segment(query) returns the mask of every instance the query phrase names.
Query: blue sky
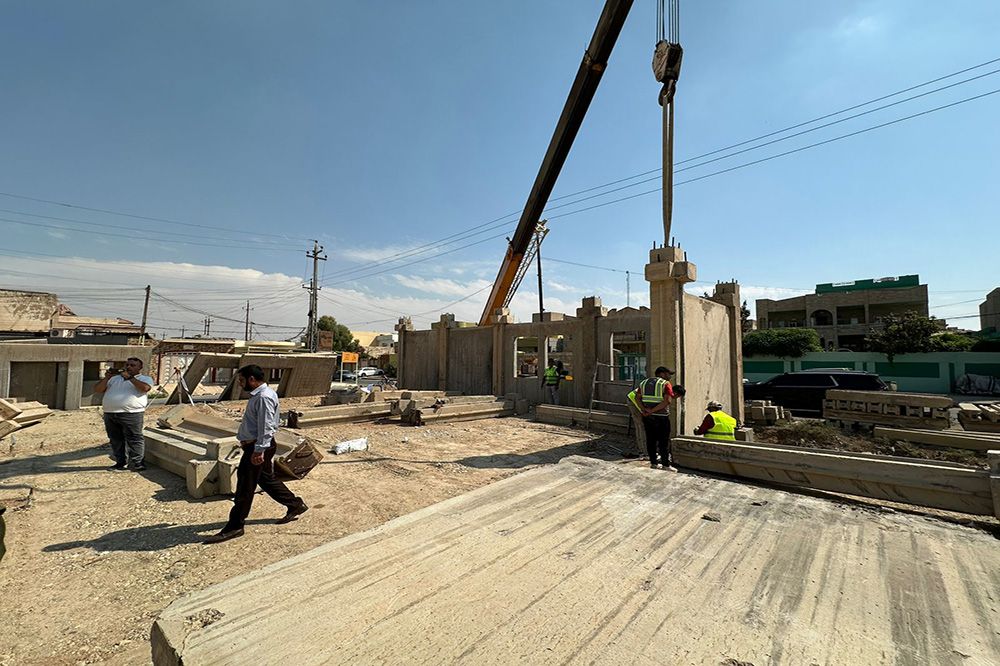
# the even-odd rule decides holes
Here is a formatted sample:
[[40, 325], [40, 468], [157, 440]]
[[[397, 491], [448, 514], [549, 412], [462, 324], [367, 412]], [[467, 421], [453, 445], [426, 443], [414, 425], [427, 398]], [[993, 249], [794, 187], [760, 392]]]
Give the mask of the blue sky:
[[[387, 330], [404, 313], [424, 328], [444, 309], [467, 321], [477, 319], [570, 87], [603, 5], [603, 0], [474, 2], [241, 2], [6, 2], [0, 11], [0, 287], [53, 290], [80, 315], [141, 318], [142, 286], [154, 287], [149, 326], [154, 333], [202, 332], [204, 313], [215, 315], [211, 333], [241, 337], [244, 301], [250, 299], [258, 337], [289, 337], [305, 324], [309, 238], [326, 247], [320, 310], [358, 330]], [[961, 85], [677, 174], [673, 232], [699, 270], [698, 294], [717, 280], [737, 278], [747, 299], [798, 294], [818, 283], [918, 273], [931, 291], [932, 314], [978, 329], [977, 304], [998, 284], [996, 264], [1000, 94], [989, 95], [831, 143], [695, 181], [686, 181], [998, 90], [1000, 61], [823, 121], [830, 122], [951, 84]], [[1000, 58], [1000, 2], [967, 0], [946, 6], [921, 0], [721, 2], [681, 0], [680, 36], [686, 53], [677, 96], [676, 160], [689, 159]], [[583, 208], [657, 189], [656, 173], [583, 194], [574, 194], [660, 167], [660, 109], [650, 63], [655, 37], [655, 3], [637, 0], [555, 190], [544, 254], [546, 309], [572, 313], [585, 296], [599, 295], [609, 308], [626, 305], [626, 270], [632, 271], [630, 304], [649, 302], [642, 271], [651, 243], [663, 239], [657, 192], [587, 210]], [[514, 297], [514, 313], [525, 321], [538, 301], [533, 278]]]

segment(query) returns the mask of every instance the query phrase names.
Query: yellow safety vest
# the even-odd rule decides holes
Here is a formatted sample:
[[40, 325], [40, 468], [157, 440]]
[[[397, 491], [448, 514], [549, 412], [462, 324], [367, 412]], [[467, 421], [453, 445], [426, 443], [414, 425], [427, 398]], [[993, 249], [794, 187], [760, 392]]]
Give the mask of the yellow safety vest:
[[734, 433], [737, 426], [737, 420], [720, 410], [708, 413], [714, 419], [714, 425], [704, 436], [709, 439], [731, 441], [735, 441], [735, 437]]
[[544, 372], [545, 384], [549, 386], [553, 386], [558, 385], [559, 381], [559, 373], [557, 367], [551, 366], [546, 368]]

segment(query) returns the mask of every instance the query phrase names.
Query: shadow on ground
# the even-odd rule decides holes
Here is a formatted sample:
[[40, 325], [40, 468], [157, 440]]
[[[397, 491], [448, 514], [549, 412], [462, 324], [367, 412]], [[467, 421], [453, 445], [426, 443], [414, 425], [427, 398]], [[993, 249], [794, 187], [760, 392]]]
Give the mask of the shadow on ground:
[[[225, 521], [192, 525], [176, 525], [167, 523], [123, 529], [108, 533], [94, 539], [63, 542], [49, 545], [42, 548], [42, 552], [56, 552], [70, 550], [77, 548], [90, 548], [97, 552], [120, 551], [153, 551], [164, 550], [181, 545], [202, 542], [208, 536], [217, 532], [223, 528]], [[273, 523], [273, 520], [261, 519], [247, 520], [247, 525]]]

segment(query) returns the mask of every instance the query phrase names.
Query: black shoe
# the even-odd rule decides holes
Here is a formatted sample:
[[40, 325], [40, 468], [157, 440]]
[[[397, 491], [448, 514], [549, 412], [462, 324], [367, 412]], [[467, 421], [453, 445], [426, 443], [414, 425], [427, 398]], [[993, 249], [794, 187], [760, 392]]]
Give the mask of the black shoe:
[[308, 510], [308, 506], [303, 502], [299, 507], [290, 509], [287, 511], [286, 515], [276, 521], [276, 524], [283, 524], [297, 520], [299, 516]]
[[148, 467], [144, 464], [140, 464], [140, 465], [133, 466], [133, 471], [138, 472], [146, 471]]
[[657, 469], [658, 465], [656, 462], [652, 462], [651, 461], [650, 466], [652, 469]]
[[219, 543], [239, 537], [244, 535], [244, 528], [237, 528], [239, 529], [228, 531], [222, 531], [205, 539], [203, 543], [206, 544], [212, 544]]
[[110, 471], [122, 471], [127, 469], [126, 465], [117, 463], [109, 468], [107, 469]]

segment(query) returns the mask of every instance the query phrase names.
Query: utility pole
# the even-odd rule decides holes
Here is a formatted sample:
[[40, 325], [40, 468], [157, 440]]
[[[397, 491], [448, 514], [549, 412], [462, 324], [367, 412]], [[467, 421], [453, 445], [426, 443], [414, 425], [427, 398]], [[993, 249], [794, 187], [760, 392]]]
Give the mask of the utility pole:
[[247, 342], [249, 342], [250, 334], [250, 313], [251, 309], [249, 300], [247, 300], [246, 305], [245, 340]]
[[541, 244], [548, 231], [545, 225], [546, 221], [544, 220], [537, 224], [534, 232], [535, 236], [535, 244], [537, 248], [537, 256], [536, 254], [539, 306], [539, 318], [541, 319], [544, 312], [543, 303], [542, 270]]
[[181, 337], [182, 339], [186, 337], [185, 336], [186, 328], [182, 326]]
[[301, 285], [310, 291], [310, 299], [308, 316], [307, 345], [310, 352], [316, 352], [318, 347], [318, 319], [317, 315], [318, 303], [318, 292], [321, 288], [318, 284], [318, 262], [327, 260], [326, 256], [319, 256], [324, 248], [318, 244], [318, 240], [314, 240], [314, 247], [311, 253], [307, 251], [306, 256], [313, 259], [313, 273], [310, 285]]
[[144, 341], [145, 336], [147, 320], [148, 308], [150, 298], [151, 286], [147, 285], [145, 289], [145, 298], [142, 318], [141, 325], [141, 336]]
[[204, 323], [205, 324], [204, 329], [204, 334], [206, 337], [210, 335], [210, 327], [212, 320], [210, 316], [206, 316]]
[[626, 270], [626, 275], [627, 297], [627, 307], [630, 307], [630, 271]]

